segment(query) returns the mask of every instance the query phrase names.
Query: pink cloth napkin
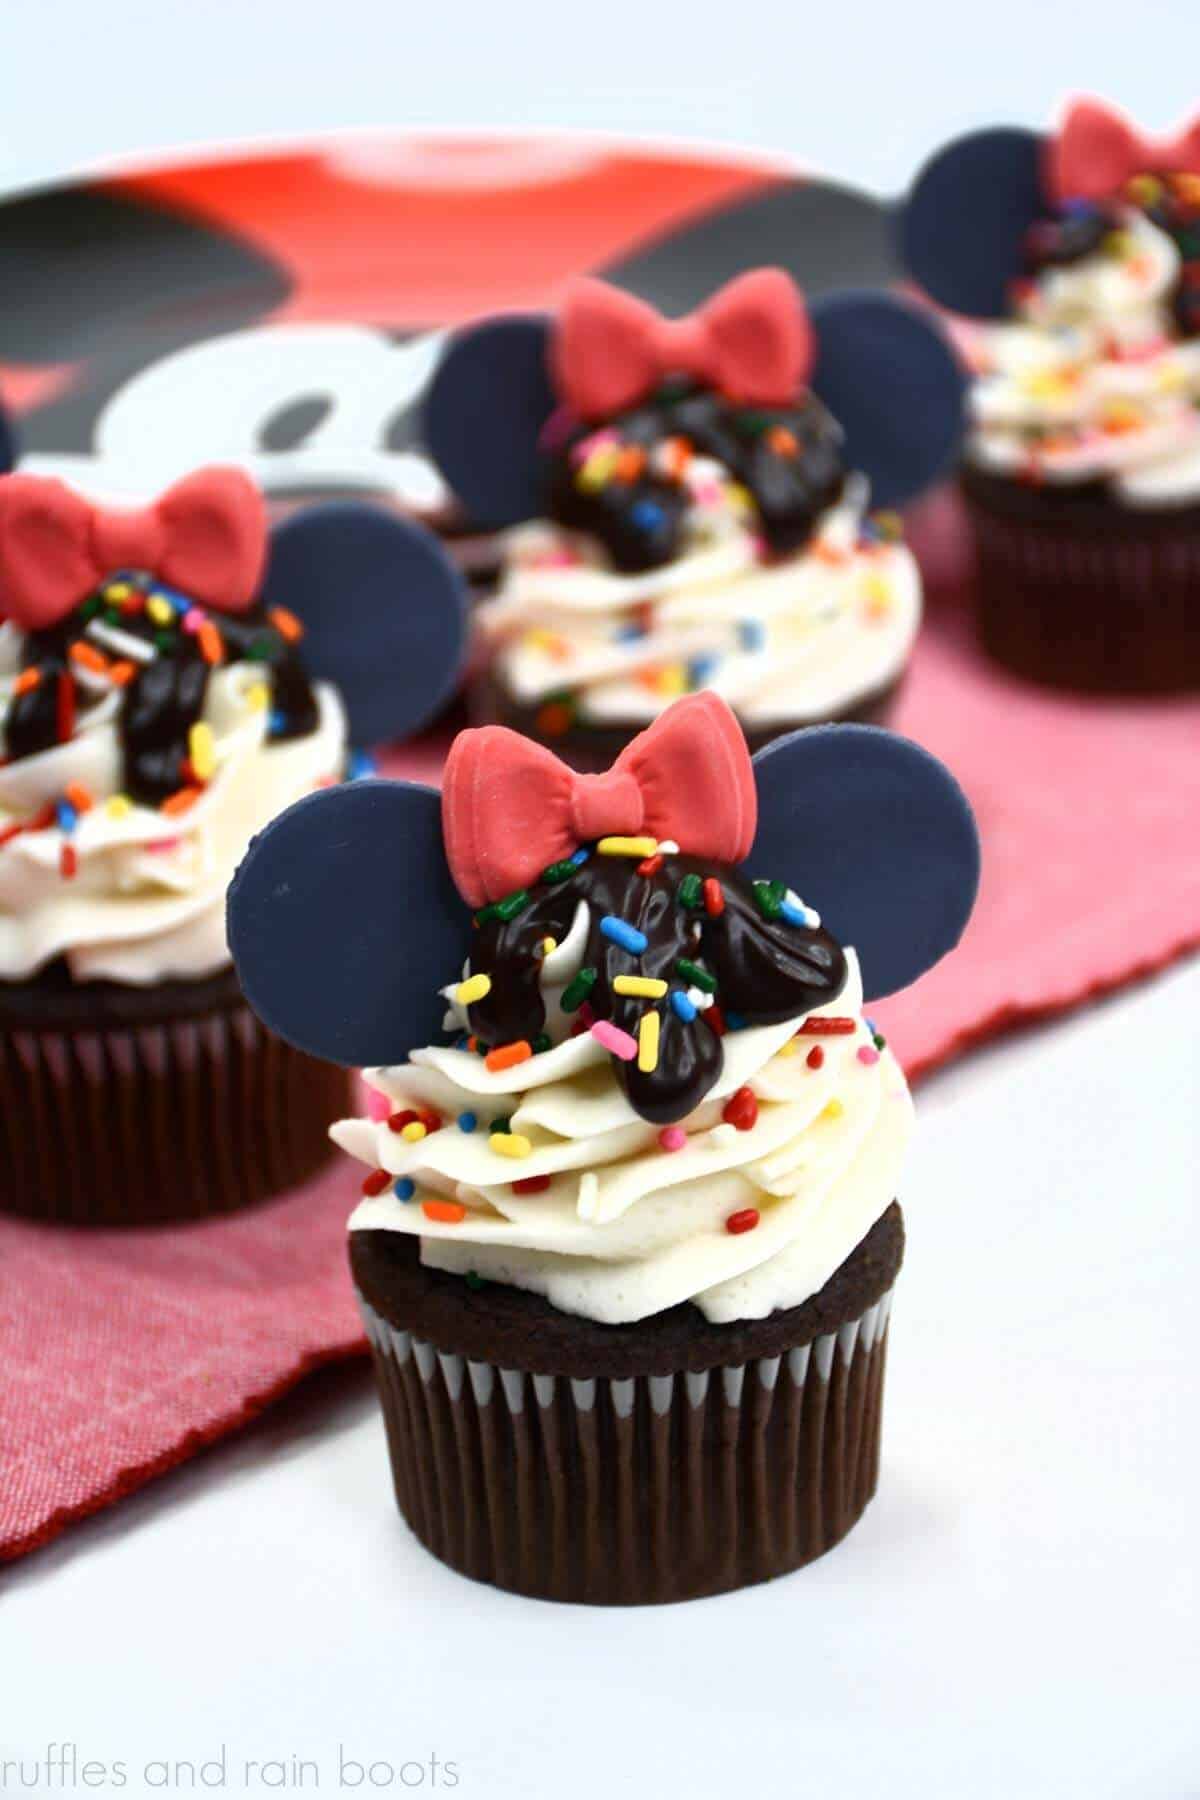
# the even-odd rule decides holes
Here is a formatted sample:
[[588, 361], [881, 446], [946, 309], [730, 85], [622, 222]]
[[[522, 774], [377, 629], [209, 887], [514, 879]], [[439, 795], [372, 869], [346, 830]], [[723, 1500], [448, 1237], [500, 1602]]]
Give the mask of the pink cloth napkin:
[[[973, 645], [961, 598], [963, 569], [957, 518], [944, 499], [919, 520], [918, 541], [934, 595], [896, 725], [940, 755], [957, 773], [977, 810], [985, 848], [981, 901], [961, 948], [914, 989], [874, 1009], [910, 1074], [919, 1075], [1000, 1029], [1065, 1008], [1161, 966], [1200, 940], [1200, 701], [1136, 703], [1084, 700], [1037, 691], [988, 668]], [[302, 1190], [234, 1219], [174, 1229], [89, 1234], [0, 1220], [0, 1558], [19, 1556], [237, 1427], [317, 1366], [364, 1349], [345, 1264], [344, 1222], [359, 1187], [350, 1164], [338, 1164]], [[388, 772], [435, 780], [445, 742], [430, 740], [388, 759]]]

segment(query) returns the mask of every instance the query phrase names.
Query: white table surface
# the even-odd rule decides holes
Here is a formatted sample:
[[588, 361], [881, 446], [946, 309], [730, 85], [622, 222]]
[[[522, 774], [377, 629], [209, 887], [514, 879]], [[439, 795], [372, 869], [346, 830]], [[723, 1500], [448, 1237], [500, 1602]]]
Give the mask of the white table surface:
[[1196, 1214], [1200, 1191], [1200, 961], [968, 1058], [925, 1084], [906, 1200], [910, 1243], [893, 1319], [881, 1489], [860, 1526], [825, 1560], [781, 1582], [688, 1606], [613, 1612], [548, 1606], [479, 1587], [443, 1568], [412, 1540], [392, 1507], [381, 1424], [365, 1371], [325, 1376], [258, 1426], [11, 1569], [0, 1609], [0, 1756], [32, 1762], [51, 1742], [76, 1744], [78, 1760], [125, 1763], [126, 1794], [193, 1791], [184, 1771], [164, 1789], [156, 1762], [225, 1757], [225, 1792], [339, 1792], [339, 1756], [377, 1765], [375, 1792], [443, 1792], [453, 1763], [462, 1795], [611, 1800], [613, 1793], [897, 1800], [1180, 1800], [1200, 1794], [1200, 1668], [1196, 1624], [1200, 1458], [1197, 1442]]

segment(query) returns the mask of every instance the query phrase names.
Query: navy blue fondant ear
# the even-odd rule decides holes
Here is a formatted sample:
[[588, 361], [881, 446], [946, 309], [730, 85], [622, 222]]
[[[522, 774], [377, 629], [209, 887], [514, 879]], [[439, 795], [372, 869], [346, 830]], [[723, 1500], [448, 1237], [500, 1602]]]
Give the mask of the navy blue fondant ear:
[[8, 472], [14, 467], [16, 460], [16, 442], [14, 432], [3, 407], [0, 405], [0, 475]]
[[350, 741], [361, 748], [415, 733], [434, 716], [456, 687], [465, 655], [468, 605], [462, 578], [438, 539], [428, 529], [374, 504], [349, 500], [320, 503], [294, 514], [274, 529], [262, 596], [267, 605], [288, 608], [304, 625], [303, 657], [310, 674], [335, 684], [347, 707]]
[[469, 950], [472, 917], [453, 886], [443, 850], [440, 797], [433, 789], [404, 782], [373, 779], [312, 793], [283, 812], [254, 839], [230, 886], [227, 903], [227, 935], [242, 990], [258, 1015], [274, 1033], [319, 1058], [352, 1067], [399, 1062], [419, 1045], [441, 1041], [445, 1002], [437, 989], [458, 976]]
[[1021, 273], [1023, 243], [1032, 224], [1049, 210], [1042, 183], [1045, 137], [1027, 129], [1000, 126], [959, 137], [936, 153], [919, 173], [898, 217], [901, 257], [912, 278], [938, 303], [962, 314], [984, 318], [1001, 318], [1008, 309], [1009, 284]]
[[911, 741], [874, 726], [841, 725], [804, 730], [775, 741], [754, 757], [759, 803], [758, 830], [746, 867], [752, 877], [784, 880], [811, 907], [841, 944], [858, 952], [866, 999], [876, 999], [910, 985], [956, 945], [972, 912], [980, 878], [980, 845], [974, 817], [965, 795], [944, 765]]
[[541, 489], [539, 438], [557, 403], [546, 364], [550, 321], [545, 315], [513, 315], [490, 318], [452, 335], [426, 392], [423, 411], [424, 438], [431, 457], [474, 524], [494, 528], [518, 523], [538, 514]]
[[817, 340], [817, 357], [810, 384], [843, 429], [845, 467], [868, 474], [875, 506], [903, 504], [932, 483], [955, 461], [965, 422], [966, 375], [947, 337], [928, 312], [900, 299], [864, 290], [833, 295], [812, 303], [811, 316]]

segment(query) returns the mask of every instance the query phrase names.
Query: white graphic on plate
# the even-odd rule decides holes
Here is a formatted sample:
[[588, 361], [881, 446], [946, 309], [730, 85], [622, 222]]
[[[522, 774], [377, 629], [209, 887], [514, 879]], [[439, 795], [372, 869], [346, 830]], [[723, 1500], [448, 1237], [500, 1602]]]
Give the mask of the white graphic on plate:
[[[22, 468], [67, 479], [100, 496], [140, 498], [205, 462], [233, 462], [245, 467], [268, 492], [339, 487], [391, 494], [410, 504], [434, 504], [445, 498], [444, 486], [426, 459], [412, 450], [390, 450], [385, 441], [392, 422], [421, 397], [437, 359], [442, 335], [434, 332], [397, 344], [371, 328], [341, 324], [266, 325], [209, 339], [174, 352], [140, 371], [107, 402], [95, 426], [93, 454], [32, 453], [22, 460]], [[263, 437], [270, 423], [304, 402], [324, 403], [326, 409], [294, 448], [263, 449]]]
[[609, 153], [604, 147], [582, 142], [530, 139], [507, 143], [485, 138], [445, 142], [408, 139], [368, 138], [339, 141], [323, 158], [333, 172], [363, 184], [387, 188], [433, 191], [466, 190], [496, 192], [548, 185], [576, 178], [598, 167]]

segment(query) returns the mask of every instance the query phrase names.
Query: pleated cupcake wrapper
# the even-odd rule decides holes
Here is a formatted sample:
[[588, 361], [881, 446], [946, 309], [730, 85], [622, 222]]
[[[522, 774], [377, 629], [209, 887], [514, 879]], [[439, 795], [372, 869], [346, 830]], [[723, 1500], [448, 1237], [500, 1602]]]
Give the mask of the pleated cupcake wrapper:
[[412, 1530], [433, 1554], [464, 1574], [520, 1593], [555, 1600], [608, 1604], [667, 1602], [717, 1593], [789, 1572], [832, 1548], [858, 1519], [877, 1486], [888, 1322], [892, 1291], [857, 1319], [786, 1354], [706, 1371], [583, 1380], [500, 1368], [442, 1351], [385, 1321], [358, 1294], [380, 1388], [397, 1502]]
[[229, 1212], [306, 1180], [331, 1154], [326, 1127], [349, 1106], [347, 1074], [307, 1058], [268, 1033], [241, 999], [210, 1014], [105, 1029], [23, 1028], [0, 1032], [0, 1209], [72, 1224], [118, 1225], [196, 1218]]
[[978, 552], [977, 596], [982, 639], [993, 657], [1018, 673], [1067, 687], [1100, 692], [1176, 692], [1200, 687], [1200, 629], [1197, 624], [1197, 595], [1200, 591], [1200, 527], [1195, 518], [1173, 525], [1152, 515], [1144, 521], [1130, 512], [1125, 531], [1087, 531], [1068, 522], [1030, 523], [992, 512], [967, 496]]

